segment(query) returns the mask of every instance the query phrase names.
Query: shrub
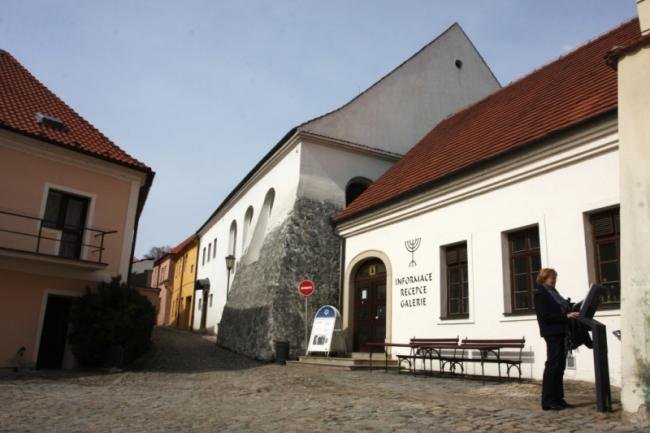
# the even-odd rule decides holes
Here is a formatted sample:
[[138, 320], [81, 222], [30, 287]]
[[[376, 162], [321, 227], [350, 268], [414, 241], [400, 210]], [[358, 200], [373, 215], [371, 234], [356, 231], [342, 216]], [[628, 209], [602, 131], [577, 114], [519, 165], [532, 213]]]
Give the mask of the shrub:
[[87, 293], [73, 302], [70, 314], [71, 329], [69, 339], [72, 351], [80, 365], [86, 367], [121, 366], [132, 362], [147, 351], [150, 346], [152, 329], [155, 323], [156, 311], [149, 301], [132, 288], [121, 282], [120, 278], [116, 277], [109, 282], [99, 283], [95, 290], [88, 289]]

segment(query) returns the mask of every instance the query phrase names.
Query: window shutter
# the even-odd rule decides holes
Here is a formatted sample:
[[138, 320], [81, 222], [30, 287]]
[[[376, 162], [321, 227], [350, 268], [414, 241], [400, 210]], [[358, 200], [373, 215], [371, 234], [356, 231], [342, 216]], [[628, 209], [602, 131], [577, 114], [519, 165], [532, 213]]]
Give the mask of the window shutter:
[[598, 237], [603, 236], [610, 235], [614, 233], [614, 226], [610, 211], [596, 214], [592, 215], [591, 220], [592, 228], [594, 236]]

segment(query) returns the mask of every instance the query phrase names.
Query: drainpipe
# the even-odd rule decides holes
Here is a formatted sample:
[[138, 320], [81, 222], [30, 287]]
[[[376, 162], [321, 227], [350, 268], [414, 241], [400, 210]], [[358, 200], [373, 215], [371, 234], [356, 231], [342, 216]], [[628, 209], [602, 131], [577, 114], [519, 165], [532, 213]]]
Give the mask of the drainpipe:
[[140, 187], [138, 194], [136, 218], [133, 234], [130, 257], [129, 258], [129, 264], [126, 279], [126, 285], [130, 287], [131, 281], [132, 263], [134, 254], [141, 213], [144, 207], [145, 201], [154, 179], [155, 173], [151, 172], [147, 173], [144, 185]]
[[346, 249], [346, 241], [344, 237], [338, 236], [340, 240], [340, 254], [339, 273], [339, 298], [338, 302], [339, 310], [343, 315], [343, 308], [344, 296], [343, 296], [345, 277], [345, 271]]

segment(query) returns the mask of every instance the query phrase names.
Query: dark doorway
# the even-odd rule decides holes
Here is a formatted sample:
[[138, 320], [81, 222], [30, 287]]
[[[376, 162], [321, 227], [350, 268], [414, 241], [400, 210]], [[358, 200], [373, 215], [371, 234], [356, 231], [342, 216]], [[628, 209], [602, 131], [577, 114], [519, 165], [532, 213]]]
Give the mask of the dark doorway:
[[372, 342], [384, 342], [386, 333], [386, 269], [383, 263], [377, 259], [372, 259], [362, 264], [355, 276], [354, 283], [355, 296], [354, 301], [354, 351], [366, 352], [380, 350], [367, 345]]
[[48, 369], [57, 368], [61, 368], [63, 360], [68, 330], [68, 319], [72, 298], [61, 296], [49, 295], [47, 302], [41, 335], [37, 363], [37, 368]]

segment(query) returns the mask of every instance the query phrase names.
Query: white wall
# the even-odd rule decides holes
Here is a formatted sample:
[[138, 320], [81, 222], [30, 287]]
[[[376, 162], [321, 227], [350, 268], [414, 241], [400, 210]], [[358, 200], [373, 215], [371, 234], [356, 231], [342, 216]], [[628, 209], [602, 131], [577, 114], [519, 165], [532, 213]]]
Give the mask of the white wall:
[[[233, 220], [237, 221], [237, 234], [236, 255], [238, 264], [256, 234], [257, 226], [266, 194], [272, 187], [275, 191], [275, 198], [265, 234], [277, 227], [288, 217], [298, 196], [320, 201], [330, 201], [344, 206], [346, 186], [351, 179], [357, 177], [364, 177], [374, 181], [394, 163], [393, 159], [357, 150], [342, 148], [333, 143], [325, 141], [318, 143], [302, 141], [297, 141], [293, 146], [261, 173], [258, 179], [245, 187], [240, 195], [222, 212], [218, 215], [199, 233], [200, 243], [198, 262], [197, 279], [209, 278], [213, 297], [212, 307], [208, 307], [206, 326], [208, 330], [216, 332], [226, 300], [227, 271], [225, 265], [225, 256], [229, 254], [228, 250], [230, 226]], [[247, 244], [242, 246], [244, 217], [249, 206], [253, 207], [254, 211]], [[203, 264], [203, 251], [216, 238], [218, 239], [216, 256]], [[193, 325], [196, 330], [200, 327], [201, 312], [198, 307], [198, 300], [202, 298], [202, 292], [197, 290]]]
[[321, 201], [327, 201], [338, 204], [343, 208], [345, 204], [345, 191], [349, 181], [356, 177], [361, 177], [374, 181], [395, 163], [395, 159], [384, 159], [372, 154], [355, 151], [321, 143], [303, 141], [300, 174], [299, 196]]
[[[499, 84], [487, 65], [459, 25], [454, 25], [386, 76], [341, 108], [307, 123], [301, 129], [318, 134], [402, 154], [406, 152], [445, 117], [499, 89]], [[454, 64], [458, 59], [463, 63], [460, 69]]]
[[[229, 254], [228, 248], [230, 227], [233, 220], [237, 221], [237, 240], [235, 248], [235, 254], [238, 264], [253, 235], [266, 194], [272, 187], [275, 191], [275, 197], [271, 214], [266, 230], [267, 233], [284, 221], [293, 207], [298, 186], [301, 146], [298, 142], [290, 148], [279, 158], [261, 172], [258, 180], [240, 190], [240, 195], [208, 224], [199, 234], [200, 238], [197, 275], [197, 279], [210, 278], [210, 292], [213, 296], [212, 308], [208, 306], [206, 328], [216, 333], [227, 298], [226, 290], [228, 274], [224, 258]], [[244, 217], [249, 206], [253, 206], [254, 212], [247, 245], [242, 245]], [[203, 263], [203, 250], [217, 238], [217, 249], [216, 256]], [[197, 291], [193, 327], [197, 330], [200, 326], [201, 312], [198, 308], [198, 300], [202, 298], [202, 291]], [[230, 279], [231, 284], [235, 273], [233, 272]]]
[[[617, 138], [615, 132], [602, 137], [546, 155], [519, 158], [511, 161], [512, 168], [504, 171], [488, 169], [467, 185], [395, 211], [395, 215], [401, 212], [402, 218], [391, 222], [389, 214], [342, 225], [339, 230], [346, 238], [346, 270], [356, 265], [354, 257], [369, 250], [378, 250], [388, 256], [393, 273], [391, 314], [392, 342], [406, 342], [413, 337], [526, 338], [526, 347], [534, 351], [535, 366], [525, 365], [524, 376], [541, 378], [545, 356], [545, 344], [539, 333], [535, 316], [513, 317], [504, 315], [504, 283], [502, 233], [532, 224], [539, 225], [542, 267], [554, 267], [559, 273], [558, 290], [576, 302], [584, 297], [589, 285], [584, 213], [619, 203]], [[468, 258], [470, 309], [469, 320], [442, 320], [440, 302], [440, 246], [466, 240], [468, 247]], [[425, 307], [400, 308], [400, 289], [394, 283], [396, 277], [433, 273], [433, 282], [429, 284]], [[607, 324], [610, 368], [613, 383], [620, 384], [620, 343], [610, 332], [620, 328], [619, 310], [597, 313], [597, 319]], [[566, 377], [593, 381], [592, 351], [582, 348], [576, 355], [577, 371], [567, 370]], [[419, 237], [422, 243], [415, 255], [417, 266], [409, 268], [410, 256], [403, 245], [406, 240]], [[422, 213], [408, 214], [418, 207]]]

